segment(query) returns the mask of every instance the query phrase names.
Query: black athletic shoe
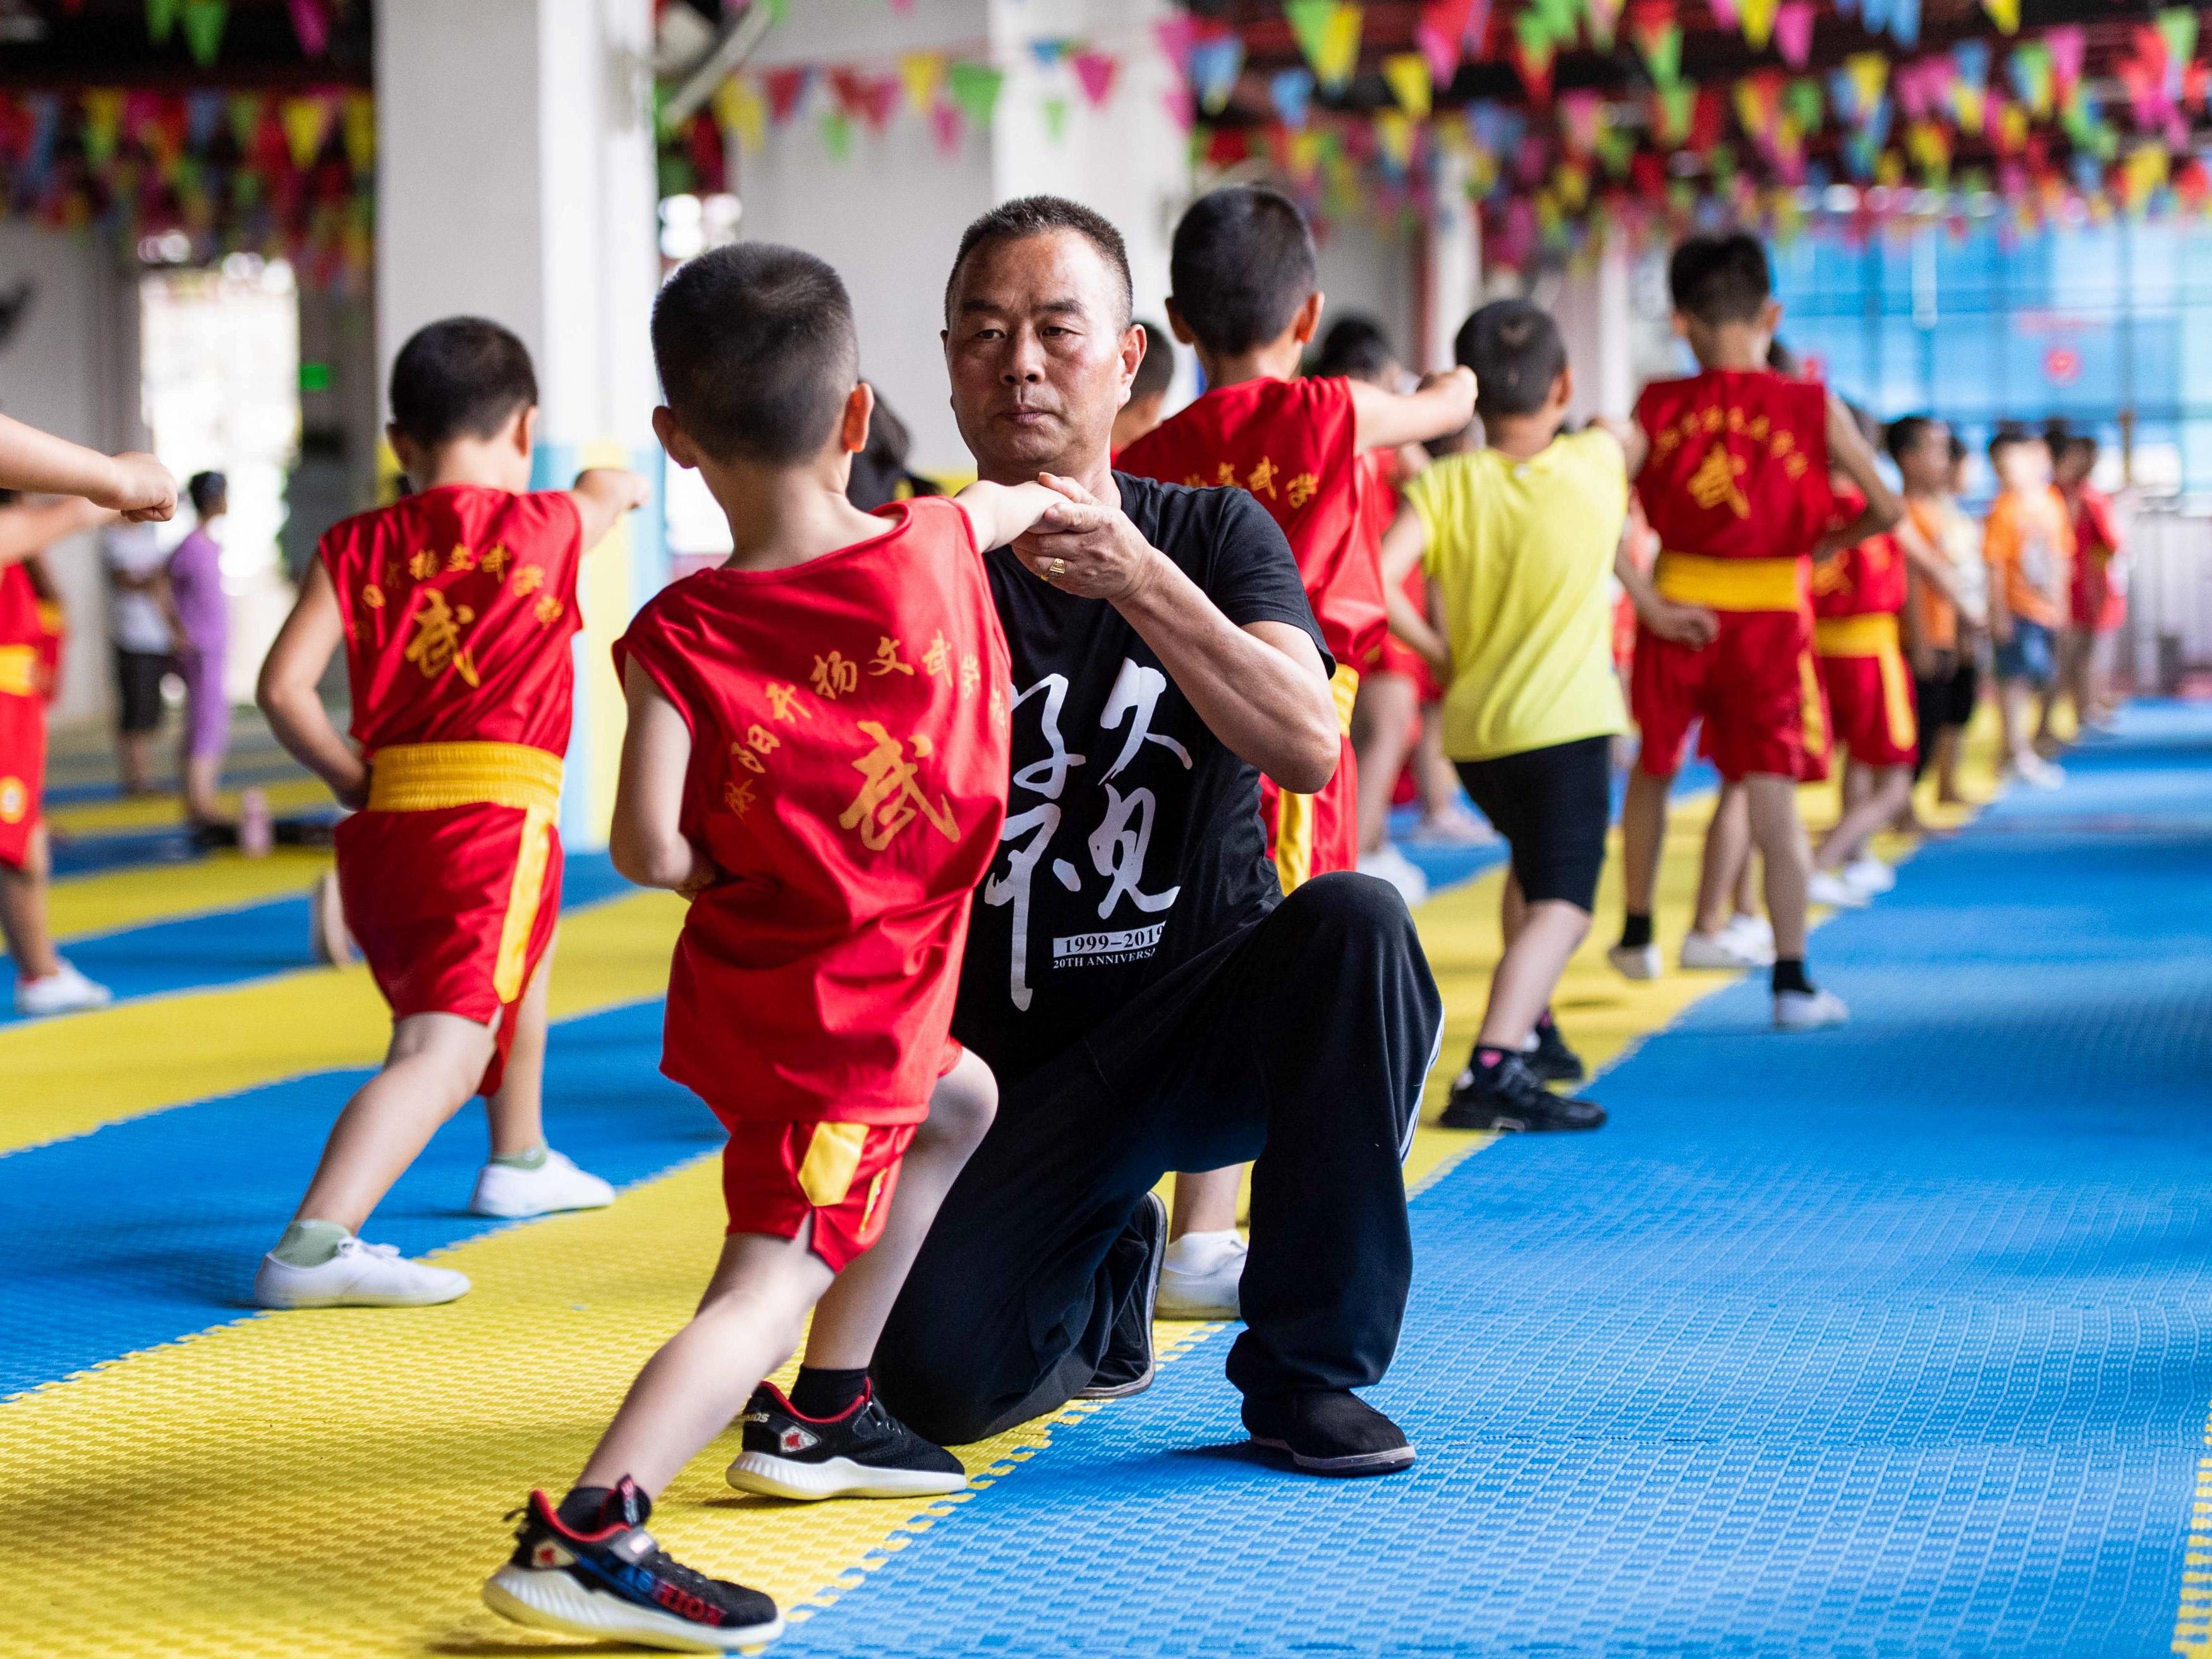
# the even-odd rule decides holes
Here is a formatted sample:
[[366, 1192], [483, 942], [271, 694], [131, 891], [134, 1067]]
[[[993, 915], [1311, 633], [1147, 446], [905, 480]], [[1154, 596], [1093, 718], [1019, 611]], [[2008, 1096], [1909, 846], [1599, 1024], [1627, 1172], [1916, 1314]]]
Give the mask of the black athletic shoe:
[[1555, 1022], [1547, 1018], [1535, 1030], [1536, 1046], [1521, 1054], [1522, 1061], [1540, 1082], [1572, 1085], [1583, 1081], [1589, 1074], [1584, 1061], [1565, 1041]]
[[814, 1419], [798, 1413], [781, 1389], [764, 1382], [755, 1392], [743, 1417], [743, 1452], [726, 1470], [727, 1484], [739, 1490], [800, 1501], [841, 1498], [898, 1498], [958, 1492], [968, 1486], [964, 1468], [952, 1455], [915, 1433], [889, 1413], [875, 1395], [872, 1381], [860, 1400], [836, 1419]]
[[1246, 1398], [1243, 1401], [1242, 1418], [1255, 1444], [1286, 1455], [1295, 1468], [1310, 1474], [1340, 1477], [1390, 1474], [1409, 1468], [1415, 1461], [1415, 1450], [1395, 1422], [1348, 1391], [1318, 1391]]
[[781, 1634], [784, 1625], [770, 1597], [734, 1583], [716, 1580], [672, 1561], [643, 1528], [651, 1504], [626, 1477], [617, 1490], [617, 1501], [609, 1522], [589, 1533], [568, 1528], [543, 1492], [533, 1492], [524, 1510], [514, 1555], [483, 1586], [482, 1599], [493, 1611], [518, 1624], [583, 1637], [692, 1652], [723, 1652], [767, 1641]]
[[1440, 1123], [1446, 1128], [1526, 1132], [1547, 1132], [1595, 1129], [1607, 1122], [1605, 1109], [1592, 1102], [1555, 1095], [1543, 1087], [1519, 1057], [1508, 1055], [1495, 1068], [1472, 1066], [1455, 1080]]
[[1168, 1217], [1165, 1205], [1156, 1193], [1147, 1193], [1133, 1211], [1124, 1231], [1111, 1248], [1114, 1255], [1128, 1257], [1135, 1269], [1134, 1287], [1115, 1323], [1107, 1349], [1091, 1383], [1078, 1393], [1080, 1399], [1115, 1399], [1137, 1395], [1151, 1386], [1156, 1373], [1152, 1328], [1158, 1291], [1167, 1245]]

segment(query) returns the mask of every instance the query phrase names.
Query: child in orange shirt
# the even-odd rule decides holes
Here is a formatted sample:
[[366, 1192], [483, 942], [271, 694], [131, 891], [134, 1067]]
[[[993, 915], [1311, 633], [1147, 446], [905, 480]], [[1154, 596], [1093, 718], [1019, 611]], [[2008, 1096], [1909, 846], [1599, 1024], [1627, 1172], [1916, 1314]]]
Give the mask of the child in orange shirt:
[[2002, 428], [1990, 441], [1989, 455], [2001, 489], [1984, 526], [1984, 555], [1990, 575], [1989, 627], [1995, 650], [2005, 775], [2036, 787], [2054, 788], [2063, 781], [2063, 770], [2038, 753], [2027, 720], [2031, 696], [2042, 699], [2045, 732], [2057, 678], [2058, 636], [2066, 623], [2075, 541], [2065, 501], [2053, 485], [2051, 453], [2044, 439], [2022, 428]]
[[[256, 1273], [255, 1297], [265, 1307], [422, 1305], [452, 1300], [471, 1288], [465, 1275], [362, 1243], [356, 1232], [435, 1131], [476, 1093], [489, 1097], [493, 1148], [470, 1206], [477, 1213], [511, 1218], [611, 1204], [614, 1191], [544, 1144], [540, 1099], [550, 955], [559, 912], [562, 860], [556, 822], [570, 724], [578, 570], [582, 556], [651, 494], [641, 477], [619, 469], [589, 469], [568, 492], [530, 491], [538, 394], [527, 350], [507, 329], [477, 318], [429, 324], [404, 343], [392, 368], [390, 437], [415, 493], [329, 529], [261, 672], [258, 702], [278, 740], [356, 811], [337, 829], [337, 867], [348, 923], [394, 1017], [385, 1065], [346, 1104], [293, 1220]], [[316, 690], [331, 655], [343, 646], [351, 689], [352, 744], [332, 726]]]

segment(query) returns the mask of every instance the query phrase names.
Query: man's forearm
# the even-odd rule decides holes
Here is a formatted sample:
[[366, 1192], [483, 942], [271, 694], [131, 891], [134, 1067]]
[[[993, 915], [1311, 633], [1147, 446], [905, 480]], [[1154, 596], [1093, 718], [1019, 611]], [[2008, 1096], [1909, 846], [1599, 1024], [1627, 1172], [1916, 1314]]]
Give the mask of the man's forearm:
[[1145, 580], [1115, 606], [1159, 658], [1165, 671], [1206, 726], [1229, 749], [1293, 793], [1313, 793], [1332, 776], [1341, 749], [1334, 699], [1327, 684], [1309, 666], [1235, 625], [1173, 562], [1155, 551]]

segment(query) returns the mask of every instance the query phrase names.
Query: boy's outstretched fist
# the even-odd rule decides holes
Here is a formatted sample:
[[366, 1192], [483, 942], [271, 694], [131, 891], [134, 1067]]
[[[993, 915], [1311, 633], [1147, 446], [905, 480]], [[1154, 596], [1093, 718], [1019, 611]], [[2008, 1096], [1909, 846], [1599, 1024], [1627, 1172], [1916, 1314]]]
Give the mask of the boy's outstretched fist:
[[178, 496], [176, 481], [167, 467], [151, 454], [133, 452], [111, 457], [112, 483], [105, 493], [89, 495], [88, 499], [133, 522], [165, 521], [173, 517]]
[[1075, 596], [1117, 602], [1127, 598], [1141, 586], [1156, 553], [1124, 513], [1099, 502], [1078, 480], [1043, 472], [1039, 483], [1064, 499], [1013, 544], [1015, 554], [1028, 568], [1049, 584]]

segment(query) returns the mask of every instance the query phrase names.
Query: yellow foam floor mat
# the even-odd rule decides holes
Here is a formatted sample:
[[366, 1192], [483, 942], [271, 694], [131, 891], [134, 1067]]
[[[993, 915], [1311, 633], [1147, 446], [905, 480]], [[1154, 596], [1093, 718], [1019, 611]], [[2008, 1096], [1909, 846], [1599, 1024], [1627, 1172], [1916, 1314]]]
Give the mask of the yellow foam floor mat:
[[331, 862], [327, 851], [283, 848], [264, 858], [248, 859], [231, 850], [213, 854], [183, 870], [173, 866], [125, 869], [56, 880], [49, 887], [49, 921], [54, 934], [60, 939], [224, 910], [304, 892]]
[[[129, 1002], [59, 1020], [0, 1026], [0, 1076], [9, 1079], [9, 1108], [0, 1115], [0, 1152], [88, 1131], [104, 1123], [307, 1073], [376, 1063], [391, 1033], [389, 1014], [364, 967], [313, 969], [234, 987]], [[559, 1019], [662, 994], [684, 905], [671, 894], [642, 893], [573, 912], [562, 920], [551, 988], [551, 1015]]]
[[[46, 815], [50, 827], [56, 834], [82, 836], [167, 828], [182, 823], [181, 802], [173, 795], [155, 794], [124, 799], [57, 807]], [[333, 805], [330, 792], [318, 779], [307, 778], [261, 785], [272, 811], [280, 815]], [[234, 813], [239, 809], [240, 792], [229, 790], [218, 798], [226, 811]]]

